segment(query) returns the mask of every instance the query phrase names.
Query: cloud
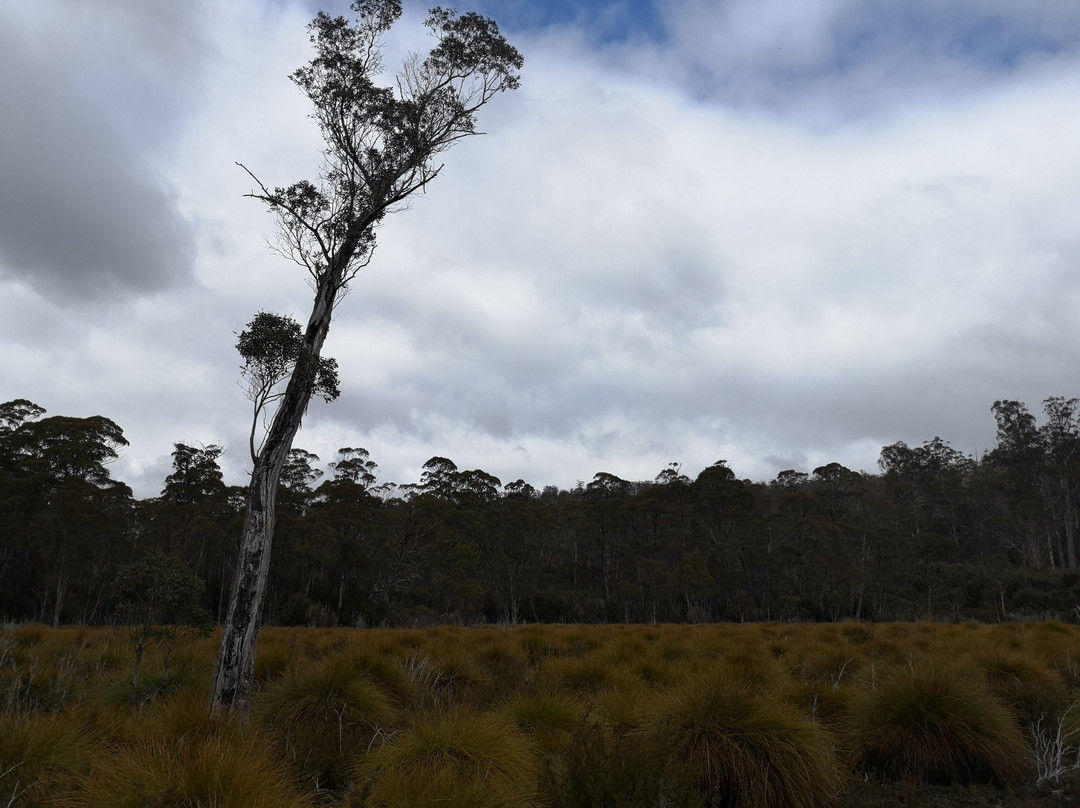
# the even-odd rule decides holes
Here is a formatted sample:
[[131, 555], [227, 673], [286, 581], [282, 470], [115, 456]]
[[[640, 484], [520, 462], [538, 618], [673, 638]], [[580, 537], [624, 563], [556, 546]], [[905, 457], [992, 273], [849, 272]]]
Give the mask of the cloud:
[[[783, 467], [808, 471], [832, 461], [872, 472], [882, 445], [941, 436], [968, 453], [993, 443], [992, 401], [1068, 395], [1080, 352], [1069, 337], [1080, 311], [1080, 226], [1073, 197], [1080, 178], [1080, 116], [1073, 101], [1079, 75], [1072, 5], [986, 3], [922, 4], [934, 25], [921, 26], [918, 14], [883, 16], [862, 0], [686, 2], [658, 5], [659, 21], [621, 39], [610, 36], [637, 13], [615, 2], [584, 18], [510, 16], [502, 27], [527, 56], [523, 87], [485, 110], [479, 125], [491, 134], [463, 142], [446, 155], [446, 170], [411, 209], [387, 219], [373, 263], [359, 275], [336, 315], [326, 350], [341, 362], [343, 396], [331, 406], [313, 402], [296, 444], [329, 460], [341, 446], [367, 446], [389, 480], [413, 483], [434, 454], [513, 480], [569, 486], [600, 471], [646, 480], [675, 460], [691, 475], [724, 457], [741, 477], [770, 480]], [[51, 222], [23, 219], [18, 232], [0, 217], [0, 351], [5, 387], [58, 413], [107, 415], [122, 424], [132, 445], [115, 470], [144, 496], [160, 490], [173, 442], [225, 443], [228, 479], [244, 482], [249, 407], [236, 385], [235, 333], [261, 308], [306, 318], [311, 300], [302, 271], [268, 252], [273, 220], [251, 199], [239, 159], [274, 186], [312, 175], [321, 146], [302, 99], [285, 76], [305, 59], [311, 3], [210, 2], [188, 6], [100, 2], [125, 24], [102, 28], [93, 47], [66, 33], [57, 66], [42, 61], [42, 17], [7, 25], [5, 60], [30, 76], [0, 84], [29, 111], [24, 121], [55, 121], [35, 136], [18, 133], [22, 162], [0, 160], [0, 170], [40, 173], [20, 206]], [[395, 53], [426, 44], [420, 5], [413, 3], [389, 44]], [[104, 315], [95, 303], [109, 286], [128, 297]], [[81, 243], [78, 233], [107, 234], [106, 245]], [[41, 271], [16, 268], [15, 247]], [[136, 110], [148, 111], [144, 138]]]
[[[640, 469], [639, 457], [678, 459], [642, 449], [644, 435], [699, 462], [738, 457], [743, 475], [771, 477], [770, 457], [802, 456], [815, 465], [837, 459], [872, 471], [879, 447], [898, 439], [920, 442], [940, 433], [973, 452], [985, 448], [993, 424], [987, 413], [1001, 383], [1054, 395], [1041, 345], [1024, 337], [1029, 328], [1063, 333], [1074, 314], [1075, 283], [1065, 270], [1075, 253], [1072, 217], [1056, 209], [1080, 174], [1078, 155], [1071, 149], [1080, 119], [1062, 113], [1075, 72], [993, 87], [949, 109], [916, 106], [890, 119], [825, 132], [749, 117], [632, 79], [590, 73], [566, 51], [541, 47], [531, 53], [532, 76], [517, 99], [519, 117], [450, 157], [447, 173], [416, 208], [387, 225], [381, 252], [343, 308], [332, 348], [342, 361], [347, 392], [338, 414], [376, 431], [382, 423], [429, 441], [442, 438], [429, 415], [466, 425], [477, 440], [496, 437], [528, 444], [559, 434], [591, 448], [593, 464], [613, 462]], [[997, 372], [986, 364], [997, 343], [1012, 348]]]
[[[182, 31], [163, 22], [176, 15], [159, 2], [158, 14], [128, 15], [103, 2], [94, 10], [103, 17], [92, 24], [88, 8], [53, 18], [48, 4], [39, 7], [39, 15], [15, 13], [10, 3], [0, 18], [0, 105], [11, 112], [0, 132], [0, 277], [20, 282], [51, 298], [74, 304], [90, 300], [99, 302], [159, 291], [191, 277], [194, 254], [192, 229], [178, 209], [176, 196], [148, 148], [170, 121], [160, 96], [178, 79], [164, 65], [174, 57], [184, 60], [174, 44], [158, 51], [152, 43], [182, 40]], [[119, 18], [130, 28], [116, 33], [107, 26]]]

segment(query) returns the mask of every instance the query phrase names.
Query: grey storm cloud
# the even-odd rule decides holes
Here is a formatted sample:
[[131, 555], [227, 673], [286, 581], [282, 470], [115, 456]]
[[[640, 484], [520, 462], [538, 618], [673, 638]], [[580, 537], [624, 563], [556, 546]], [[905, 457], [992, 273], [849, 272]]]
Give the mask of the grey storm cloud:
[[[885, 6], [865, 0], [677, 0], [655, 4], [646, 32], [620, 37], [592, 14], [535, 15], [535, 2], [481, 1], [527, 57], [522, 87], [481, 116], [485, 135], [455, 147], [437, 184], [379, 230], [380, 247], [337, 313], [326, 351], [341, 362], [343, 396], [331, 406], [314, 401], [296, 445], [330, 460], [341, 446], [366, 446], [389, 480], [415, 481], [425, 460], [436, 455], [510, 479], [567, 486], [600, 470], [644, 480], [676, 460], [691, 474], [721, 458], [753, 480], [836, 462], [873, 471], [881, 446], [941, 437], [967, 453], [993, 443], [992, 401], [1016, 397], [1037, 412], [1044, 397], [1079, 394], [1080, 349], [1071, 335], [1080, 312], [1078, 181], [1080, 6], [1071, 0], [917, 0]], [[348, 0], [80, 0], [0, 0], [0, 103], [7, 114], [0, 135], [0, 385], [59, 414], [104, 414], [122, 424], [132, 443], [116, 472], [143, 493], [159, 490], [173, 441], [223, 443], [229, 481], [244, 481], [249, 406], [236, 384], [235, 332], [260, 308], [305, 317], [310, 301], [303, 274], [265, 249], [274, 224], [251, 199], [238, 159], [275, 185], [311, 174], [321, 145], [288, 73], [310, 56], [305, 25], [318, 6], [345, 14]], [[396, 49], [424, 48], [422, 0], [408, 0]], [[123, 295], [119, 317], [99, 312], [99, 299]], [[644, 4], [611, 2], [610, 13]]]
[[[119, 298], [158, 291], [190, 277], [195, 253], [193, 232], [166, 180], [109, 115], [92, 92], [81, 88], [86, 78], [55, 49], [63, 47], [63, 36], [46, 44], [26, 41], [0, 17], [0, 107], [6, 111], [4, 124], [0, 129], [0, 278], [14, 279], [55, 300], [70, 302]], [[159, 116], [154, 115], [147, 129], [160, 125]], [[126, 112], [137, 125], [137, 112]]]

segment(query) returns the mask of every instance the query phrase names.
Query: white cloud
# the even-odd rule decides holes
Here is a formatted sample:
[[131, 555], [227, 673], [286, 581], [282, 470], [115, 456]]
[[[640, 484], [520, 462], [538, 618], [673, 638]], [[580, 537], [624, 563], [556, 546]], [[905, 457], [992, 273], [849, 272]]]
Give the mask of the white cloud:
[[[800, 3], [797, 18], [780, 2], [671, 5], [665, 42], [595, 45], [584, 32], [563, 28], [516, 35], [528, 61], [521, 91], [496, 101], [480, 123], [488, 133], [449, 152], [444, 173], [410, 210], [387, 220], [373, 264], [360, 274], [339, 310], [327, 348], [341, 363], [344, 395], [334, 406], [313, 403], [297, 444], [329, 460], [340, 446], [367, 446], [389, 480], [412, 483], [433, 454], [513, 480], [568, 486], [601, 470], [629, 478], [651, 478], [672, 460], [691, 473], [725, 457], [740, 476], [762, 479], [793, 465], [807, 471], [831, 461], [872, 471], [882, 444], [942, 436], [964, 451], [980, 451], [993, 441], [992, 400], [1076, 394], [1077, 349], [1068, 337], [1077, 318], [1078, 215], [1072, 199], [1080, 176], [1080, 115], [1072, 101], [1080, 67], [1064, 47], [1011, 69], [988, 66], [987, 47], [967, 62], [940, 37], [905, 42], [906, 22], [876, 33], [897, 47], [863, 57], [845, 32], [866, 29], [866, 3]], [[285, 76], [305, 59], [308, 9], [288, 4], [205, 2], [186, 19], [186, 49], [171, 57], [198, 75], [197, 90], [161, 112], [171, 134], [149, 138], [131, 165], [160, 167], [159, 186], [174, 189], [168, 216], [182, 214], [194, 235], [193, 282], [143, 294], [103, 314], [86, 305], [64, 316], [23, 280], [0, 280], [1, 394], [32, 399], [55, 413], [109, 415], [133, 442], [116, 472], [146, 495], [161, 487], [173, 442], [226, 442], [229, 479], [243, 481], [249, 406], [236, 386], [235, 333], [261, 308], [306, 318], [309, 298], [302, 271], [266, 250], [272, 219], [244, 194], [251, 182], [233, 163], [241, 160], [269, 184], [285, 184], [311, 173], [320, 147], [302, 100]], [[911, 52], [943, 54], [925, 69], [897, 84], [895, 68]], [[392, 44], [399, 53], [424, 42], [413, 6]], [[682, 78], [702, 64], [715, 85], [740, 90], [710, 93]], [[172, 87], [176, 80], [147, 68], [144, 87]], [[62, 64], [41, 92], [64, 85]]]

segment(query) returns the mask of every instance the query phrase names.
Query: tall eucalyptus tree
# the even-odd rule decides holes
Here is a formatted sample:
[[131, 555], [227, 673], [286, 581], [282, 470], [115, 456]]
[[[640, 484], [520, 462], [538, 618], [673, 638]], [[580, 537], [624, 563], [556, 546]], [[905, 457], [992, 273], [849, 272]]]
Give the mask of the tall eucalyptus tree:
[[253, 464], [245, 524], [230, 605], [215, 670], [211, 704], [215, 710], [234, 710], [246, 715], [250, 709], [255, 650], [269, 563], [278, 480], [310, 398], [317, 392], [321, 354], [338, 297], [372, 256], [377, 225], [440, 174], [439, 155], [461, 139], [476, 134], [476, 112], [498, 94], [518, 87], [523, 58], [505, 39], [494, 22], [479, 15], [434, 7], [425, 22], [436, 43], [426, 56], [411, 54], [390, 86], [379, 86], [382, 69], [382, 37], [402, 14], [401, 0], [355, 0], [351, 5], [353, 20], [320, 12], [309, 26], [315, 57], [290, 77], [313, 104], [312, 116], [324, 137], [323, 164], [316, 181], [301, 180], [286, 188], [270, 188], [248, 170], [258, 189], [249, 195], [266, 203], [277, 218], [280, 252], [308, 271], [314, 296], [311, 312], [287, 380]]

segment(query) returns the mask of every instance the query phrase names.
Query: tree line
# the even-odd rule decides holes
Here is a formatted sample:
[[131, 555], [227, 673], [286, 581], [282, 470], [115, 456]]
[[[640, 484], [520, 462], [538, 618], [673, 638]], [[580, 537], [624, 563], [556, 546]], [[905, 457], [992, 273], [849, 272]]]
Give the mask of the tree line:
[[[420, 625], [442, 622], [627, 622], [1071, 618], [1080, 598], [1076, 529], [1080, 520], [1080, 400], [1057, 397], [1044, 401], [1040, 420], [1020, 401], [995, 401], [996, 446], [976, 460], [936, 437], [917, 447], [898, 442], [882, 448], [878, 473], [856, 472], [834, 462], [808, 471], [786, 470], [767, 483], [743, 480], [722, 460], [690, 478], [674, 463], [650, 480], [633, 482], [603, 471], [569, 489], [502, 481], [481, 469], [465, 470], [446, 457], [431, 457], [416, 483], [379, 482], [377, 465], [364, 448], [342, 448], [329, 463], [302, 449], [291, 450], [282, 472], [275, 536], [263, 617], [268, 624]], [[147, 570], [170, 568], [161, 580], [199, 580], [203, 610], [219, 622], [225, 618], [244, 517], [246, 488], [226, 485], [219, 464], [222, 446], [174, 444], [171, 470], [157, 497], [137, 499], [128, 485], [111, 477], [109, 466], [127, 443], [120, 426], [106, 417], [53, 416], [25, 399], [0, 404], [0, 619], [93, 625], [123, 620], [130, 611], [130, 580], [147, 581]]]

